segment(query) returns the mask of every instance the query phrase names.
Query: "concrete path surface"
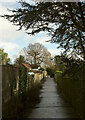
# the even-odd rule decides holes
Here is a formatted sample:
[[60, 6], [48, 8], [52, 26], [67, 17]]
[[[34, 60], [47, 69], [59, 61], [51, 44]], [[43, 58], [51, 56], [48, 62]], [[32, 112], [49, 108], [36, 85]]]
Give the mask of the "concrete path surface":
[[41, 102], [35, 106], [35, 107], [32, 111], [32, 113], [28, 116], [26, 117], [29, 118], [78, 118], [78, 117], [73, 109], [69, 104], [64, 101], [61, 95], [60, 96], [56, 88], [57, 86], [57, 85], [53, 80], [52, 78], [47, 78], [46, 82], [43, 84], [43, 89], [41, 89], [41, 95], [40, 93]]

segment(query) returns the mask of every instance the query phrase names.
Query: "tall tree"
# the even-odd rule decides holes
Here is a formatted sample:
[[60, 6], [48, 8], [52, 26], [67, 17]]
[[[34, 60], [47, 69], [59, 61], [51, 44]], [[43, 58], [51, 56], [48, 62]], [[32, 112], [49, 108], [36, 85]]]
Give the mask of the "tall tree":
[[24, 53], [25, 53], [26, 59], [30, 64], [41, 65], [41, 64], [46, 65], [48, 66], [52, 64], [51, 59], [51, 54], [50, 53], [42, 44], [38, 43], [33, 43], [35, 44], [29, 44], [28, 47], [23, 49]]
[[13, 15], [6, 15], [2, 16], [4, 17], [9, 20], [9, 21], [14, 23], [15, 25], [20, 26], [19, 30], [21, 30], [23, 26], [24, 27], [25, 27], [26, 32], [29, 34], [35, 35], [33, 34], [38, 33], [41, 31], [47, 31], [51, 34], [48, 34], [52, 36], [50, 41], [59, 43], [59, 47], [61, 47], [65, 48], [65, 51], [72, 50], [72, 49], [75, 50], [85, 58], [85, 2], [42, 2], [34, 4], [36, 5], [31, 5], [25, 2], [21, 1], [20, 4], [21, 4], [21, 8], [14, 10], [12, 10]]
[[15, 59], [14, 63], [17, 65], [19, 65], [26, 62], [24, 56], [20, 55], [19, 57]]
[[4, 52], [4, 49], [0, 49], [0, 63], [1, 65], [5, 65], [10, 63], [10, 58], [8, 57], [8, 53]]

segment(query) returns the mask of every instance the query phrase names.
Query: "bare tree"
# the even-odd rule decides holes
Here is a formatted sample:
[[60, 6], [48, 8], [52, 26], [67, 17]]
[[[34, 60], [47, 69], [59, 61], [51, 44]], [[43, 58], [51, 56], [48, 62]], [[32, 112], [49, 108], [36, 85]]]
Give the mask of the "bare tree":
[[35, 43], [33, 44], [29, 44], [28, 47], [23, 49], [26, 59], [30, 64], [41, 65], [42, 63], [45, 67], [46, 66], [52, 65], [51, 57], [51, 53], [41, 44], [39, 43]]

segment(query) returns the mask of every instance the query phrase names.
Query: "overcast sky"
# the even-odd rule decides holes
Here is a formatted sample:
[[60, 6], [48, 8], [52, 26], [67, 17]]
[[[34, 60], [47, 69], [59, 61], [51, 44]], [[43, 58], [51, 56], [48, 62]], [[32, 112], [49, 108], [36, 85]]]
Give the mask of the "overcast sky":
[[[0, 18], [0, 48], [4, 48], [5, 52], [6, 52], [10, 55], [9, 56], [12, 60], [12, 62], [14, 58], [19, 55], [19, 52], [23, 49], [21, 48], [27, 47], [29, 43], [42, 43], [49, 51], [49, 53], [50, 51], [52, 55], [55, 55], [60, 54], [61, 50], [62, 49], [57, 49], [56, 46], [57, 48], [57, 44], [54, 44], [46, 42], [44, 42], [50, 39], [50, 38], [47, 34], [43, 32], [38, 34], [34, 36], [30, 36], [26, 34], [24, 30], [18, 31], [17, 32], [18, 27], [13, 25], [10, 22], [3, 18]], [[7, 11], [7, 8], [12, 9], [19, 7], [19, 5], [16, 0], [0, 0], [0, 15], [7, 14], [9, 14], [9, 11]], [[31, 1], [29, 0], [25, 0], [29, 2]]]

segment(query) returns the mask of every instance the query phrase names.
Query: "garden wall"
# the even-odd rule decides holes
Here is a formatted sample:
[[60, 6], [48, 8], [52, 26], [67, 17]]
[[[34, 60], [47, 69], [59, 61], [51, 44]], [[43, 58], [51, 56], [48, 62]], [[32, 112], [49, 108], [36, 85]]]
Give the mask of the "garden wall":
[[[6, 102], [11, 99], [12, 95], [13, 97], [14, 84], [17, 80], [19, 78], [19, 74], [18, 69], [12, 66], [7, 65], [9, 66], [3, 65], [2, 68], [2, 96], [3, 102]], [[18, 87], [18, 85], [16, 86]], [[17, 88], [17, 89], [18, 89], [19, 88]]]
[[3, 100], [2, 105], [2, 117], [5, 118], [15, 117], [19, 114], [20, 110], [22, 111], [24, 106], [24, 102], [25, 103], [28, 98], [29, 100], [29, 95], [32, 99], [31, 95], [32, 97], [31, 93], [34, 94], [31, 92], [31, 88], [33, 92], [33, 89], [36, 93], [38, 91], [38, 87], [40, 83], [40, 79], [42, 79], [41, 75], [42, 76], [43, 75], [38, 74], [40, 75], [37, 75], [36, 79], [38, 84], [37, 85], [35, 81], [34, 83], [34, 79], [33, 77], [28, 75], [28, 70], [24, 67], [15, 67], [11, 65], [3, 65], [2, 68], [2, 102]]

